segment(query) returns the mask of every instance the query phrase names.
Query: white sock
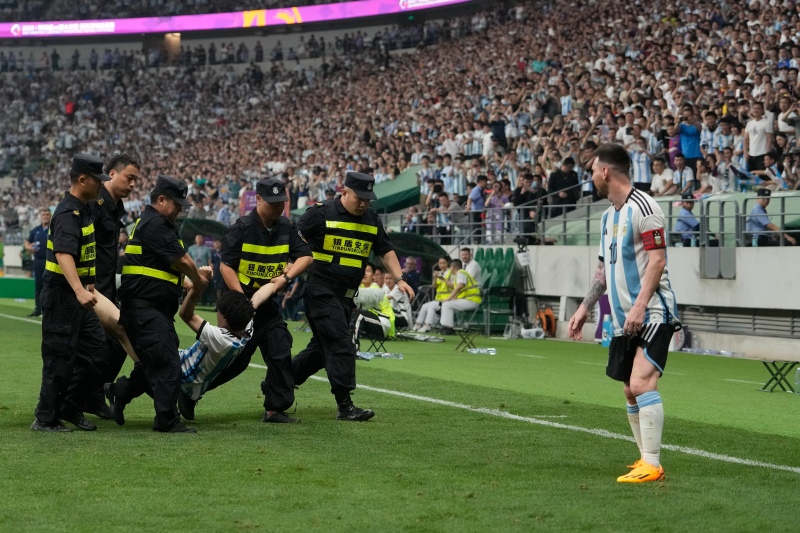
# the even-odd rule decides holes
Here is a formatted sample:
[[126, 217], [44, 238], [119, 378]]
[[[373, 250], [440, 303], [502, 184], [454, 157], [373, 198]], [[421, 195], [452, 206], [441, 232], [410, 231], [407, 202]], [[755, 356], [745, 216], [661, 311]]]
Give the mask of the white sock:
[[641, 457], [642, 457], [642, 437], [640, 427], [640, 418], [638, 405], [634, 404], [635, 405], [627, 405], [627, 416]]
[[642, 457], [644, 461], [656, 467], [660, 466], [660, 452], [664, 420], [664, 415], [663, 406], [660, 395], [657, 391], [648, 391], [636, 397], [639, 408], [640, 429], [642, 441]]

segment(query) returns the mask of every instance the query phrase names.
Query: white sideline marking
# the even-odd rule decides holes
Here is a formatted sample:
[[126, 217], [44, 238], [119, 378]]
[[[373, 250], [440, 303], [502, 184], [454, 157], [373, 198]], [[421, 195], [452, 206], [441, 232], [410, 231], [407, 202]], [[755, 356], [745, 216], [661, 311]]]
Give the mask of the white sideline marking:
[[0, 317], [31, 323], [39, 325], [41, 325], [41, 321], [34, 320], [29, 318], [26, 318], [0, 313]]
[[758, 382], [742, 380], [732, 379], [723, 379], [723, 381], [739, 383], [754, 384], [761, 385], [764, 383], [762, 382]]
[[600, 363], [584, 361], [574, 361], [574, 363], [579, 364], [591, 365], [596, 366], [601, 366], [605, 367], [608, 365], [605, 363]]
[[[477, 413], [559, 429], [564, 429], [593, 435], [606, 438], [635, 442], [632, 437], [600, 429], [587, 428], [559, 423], [532, 417], [526, 417], [495, 409], [481, 408], [429, 397], [363, 385], [358, 385], [358, 388], [376, 392], [461, 409]], [[662, 449], [729, 463], [790, 472], [800, 474], [800, 467], [795, 467], [745, 459], [711, 452], [695, 448], [674, 445], [664, 444]], [[251, 368], [267, 369], [264, 365], [249, 364]], [[310, 379], [327, 382], [326, 378], [311, 376]]]
[[528, 354], [518, 353], [513, 354], [513, 355], [526, 357], [538, 359], [547, 359], [545, 358], [547, 357]]

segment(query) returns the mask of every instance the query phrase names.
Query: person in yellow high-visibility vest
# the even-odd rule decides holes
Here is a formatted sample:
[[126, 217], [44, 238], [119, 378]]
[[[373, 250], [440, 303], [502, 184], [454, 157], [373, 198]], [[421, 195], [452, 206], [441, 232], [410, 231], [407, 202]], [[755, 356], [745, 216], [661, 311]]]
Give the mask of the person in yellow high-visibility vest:
[[441, 334], [446, 335], [450, 335], [454, 334], [454, 329], [453, 331], [455, 311], [471, 311], [476, 309], [481, 303], [482, 299], [479, 285], [476, 281], [467, 271], [462, 268], [462, 263], [460, 259], [454, 259], [450, 265], [451, 277], [455, 277], [455, 285], [453, 290], [447, 298], [442, 304], [441, 315], [441, 323], [442, 327]]
[[353, 342], [359, 347], [359, 338], [366, 335], [371, 336], [388, 338], [394, 336], [396, 331], [395, 326], [396, 316], [391, 304], [384, 291], [374, 280], [375, 266], [367, 261], [364, 277], [354, 301], [358, 309], [355, 316]]
[[411, 331], [424, 333], [429, 331], [438, 324], [442, 302], [448, 298], [454, 287], [454, 279], [449, 268], [449, 259], [446, 257], [440, 257], [437, 264], [438, 270], [434, 270], [433, 277], [435, 291], [433, 301], [429, 301], [422, 305], [418, 313], [415, 324]]

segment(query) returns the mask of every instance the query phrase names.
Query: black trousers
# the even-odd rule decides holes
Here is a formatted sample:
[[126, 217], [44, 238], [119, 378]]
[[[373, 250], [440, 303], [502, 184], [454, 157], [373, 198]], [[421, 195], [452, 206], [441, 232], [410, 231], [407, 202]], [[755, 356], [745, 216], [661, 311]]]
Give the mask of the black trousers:
[[219, 374], [208, 388], [207, 392], [228, 382], [246, 370], [257, 347], [259, 348], [263, 359], [268, 368], [265, 379], [262, 383], [262, 391], [265, 396], [264, 407], [266, 411], [284, 411], [291, 407], [294, 402], [294, 382], [291, 353], [293, 339], [275, 301], [272, 300], [260, 306], [254, 318], [254, 335], [247, 343], [243, 351], [232, 364]]
[[63, 411], [82, 411], [90, 391], [90, 387], [100, 374], [104, 365], [103, 350], [106, 335], [95, 313], [81, 306], [71, 288], [47, 285], [40, 294], [43, 314], [42, 325], [42, 380], [38, 404], [35, 411], [36, 417], [42, 424], [49, 425], [57, 423]]
[[126, 360], [127, 354], [117, 338], [112, 335], [106, 335], [106, 344], [105, 348], [106, 362], [105, 367], [98, 379], [92, 388], [93, 389], [87, 401], [87, 412], [93, 408], [105, 403], [103, 388], [103, 384], [114, 382], [119, 374]]
[[34, 313], [36, 314], [41, 313], [42, 306], [41, 305], [41, 293], [43, 286], [43, 273], [44, 275], [46, 261], [43, 259], [33, 259], [32, 264], [32, 269], [35, 285], [35, 306]]
[[350, 335], [350, 326], [354, 307], [351, 300], [338, 295], [329, 288], [310, 283], [305, 286], [303, 295], [307, 318], [313, 334], [308, 346], [293, 359], [294, 381], [298, 386], [323, 368], [326, 370], [331, 387], [331, 391], [338, 400], [345, 399], [356, 386], [356, 347]]
[[115, 386], [115, 393], [123, 405], [146, 392], [152, 394], [155, 411], [154, 429], [167, 430], [179, 421], [179, 414], [177, 408], [177, 399], [180, 392], [181, 373], [179, 351], [179, 341], [172, 317], [152, 308], [128, 305], [123, 299], [119, 323], [125, 329], [138, 356], [141, 364], [135, 366], [129, 378], [123, 377], [118, 380]]

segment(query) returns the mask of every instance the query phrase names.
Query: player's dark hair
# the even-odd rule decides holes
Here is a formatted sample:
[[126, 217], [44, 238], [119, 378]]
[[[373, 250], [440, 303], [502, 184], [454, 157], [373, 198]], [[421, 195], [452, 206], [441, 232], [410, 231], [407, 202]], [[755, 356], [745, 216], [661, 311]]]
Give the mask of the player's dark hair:
[[631, 163], [629, 154], [622, 145], [606, 143], [599, 146], [595, 151], [595, 156], [599, 163], [611, 167], [616, 171], [628, 177]]
[[105, 173], [107, 174], [113, 170], [117, 171], [121, 171], [128, 166], [133, 166], [138, 169], [140, 169], [140, 163], [134, 158], [127, 154], [119, 152], [119, 153], [114, 154], [108, 162], [105, 168]]
[[459, 269], [463, 268], [463, 264], [461, 260], [459, 259], [454, 259], [450, 262], [450, 266], [456, 265], [458, 269]]
[[244, 329], [248, 324], [255, 314], [255, 310], [252, 304], [245, 294], [236, 291], [224, 291], [217, 302], [217, 309], [227, 321], [229, 326], [232, 331], [239, 331]]

